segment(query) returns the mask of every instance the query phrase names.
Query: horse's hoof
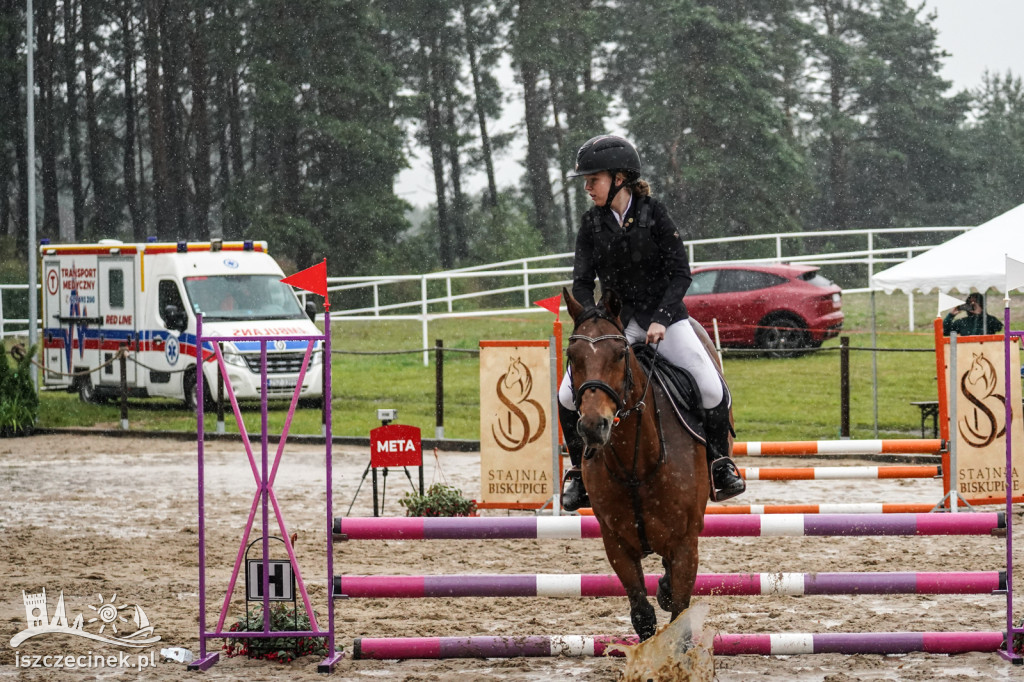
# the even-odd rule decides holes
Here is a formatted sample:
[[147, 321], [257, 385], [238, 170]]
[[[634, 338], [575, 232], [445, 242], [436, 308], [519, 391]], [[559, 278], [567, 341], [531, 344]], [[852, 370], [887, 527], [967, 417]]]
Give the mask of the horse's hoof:
[[657, 603], [662, 610], [668, 612], [672, 612], [671, 592], [669, 582], [669, 575], [665, 573], [658, 581], [658, 586], [656, 594]]
[[651, 637], [656, 633], [657, 625], [657, 620], [655, 612], [645, 598], [638, 607], [631, 610], [631, 621], [635, 631], [638, 635], [641, 642]]

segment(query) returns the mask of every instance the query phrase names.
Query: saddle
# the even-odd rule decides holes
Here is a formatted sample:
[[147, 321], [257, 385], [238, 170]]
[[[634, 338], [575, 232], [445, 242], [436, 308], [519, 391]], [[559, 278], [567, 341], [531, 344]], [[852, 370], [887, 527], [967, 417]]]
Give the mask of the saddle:
[[704, 427], [702, 402], [699, 388], [691, 374], [686, 370], [670, 363], [662, 356], [656, 353], [652, 346], [642, 342], [632, 345], [633, 352], [646, 373], [650, 374], [652, 381], [656, 381], [666, 396], [674, 414], [683, 427], [702, 445], [707, 445], [707, 439]]

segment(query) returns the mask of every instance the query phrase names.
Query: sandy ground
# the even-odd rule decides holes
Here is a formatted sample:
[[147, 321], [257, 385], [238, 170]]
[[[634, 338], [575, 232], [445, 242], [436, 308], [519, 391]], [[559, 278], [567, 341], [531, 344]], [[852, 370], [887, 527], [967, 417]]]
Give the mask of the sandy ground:
[[[159, 660], [159, 648], [182, 647], [198, 652], [198, 605], [195, 443], [146, 439], [48, 435], [0, 441], [0, 573], [3, 577], [0, 592], [0, 678], [35, 680], [113, 678], [171, 680], [193, 676], [180, 663]], [[336, 606], [338, 644], [350, 650], [352, 637], [493, 634], [630, 634], [626, 599], [496, 599], [340, 600]], [[865, 596], [813, 597], [711, 597], [708, 624], [722, 632], [831, 632], [1005, 630], [1005, 596]], [[942, 571], [997, 570], [1004, 566], [1005, 546], [1001, 539], [986, 537], [783, 538], [710, 538], [701, 541], [700, 572]], [[598, 541], [519, 541], [354, 542], [337, 546], [334, 572], [355, 574], [536, 573], [610, 573]], [[35, 592], [46, 588], [51, 617], [61, 590], [70, 620], [81, 611], [87, 620], [102, 601], [142, 605], [161, 640], [154, 648], [158, 662], [154, 669], [117, 668], [81, 670], [15, 668], [15, 656], [117, 653], [117, 647], [63, 634], [37, 636], [11, 649], [8, 640], [26, 627], [22, 591]], [[1024, 671], [991, 654], [910, 656], [860, 656], [718, 657], [716, 678], [723, 681], [862, 680], [1007, 680], [1024, 678]], [[624, 665], [622, 659], [535, 659], [375, 662], [344, 659], [333, 678], [350, 680], [616, 680]], [[208, 623], [217, 619], [255, 490], [252, 474], [240, 443], [207, 443]], [[326, 582], [323, 446], [293, 445], [287, 449], [275, 488], [289, 531], [297, 533], [298, 559], [316, 609], [324, 611]], [[859, 501], [890, 502], [936, 502], [941, 496], [941, 483], [928, 480], [753, 482], [739, 503]], [[318, 659], [307, 657], [288, 664], [224, 657], [202, 677], [219, 680], [323, 679], [315, 672]], [[476, 497], [479, 479], [478, 455], [441, 452], [438, 464], [428, 457], [425, 481], [445, 480]], [[346, 511], [369, 457], [366, 448], [334, 447], [335, 514]], [[411, 485], [394, 471], [388, 480], [385, 514], [401, 515], [397, 497]], [[352, 515], [369, 515], [373, 506], [367, 479]], [[744, 466], [794, 466], [794, 459], [746, 458]], [[1024, 547], [1024, 520], [1019, 509], [1014, 518], [1017, 556]], [[242, 585], [235, 589], [228, 623], [244, 609]], [[1017, 570], [1015, 591], [1024, 596], [1024, 570]], [[644, 566], [657, 573], [660, 564], [654, 556]], [[800, 464], [834, 465], [838, 463], [801, 460]]]

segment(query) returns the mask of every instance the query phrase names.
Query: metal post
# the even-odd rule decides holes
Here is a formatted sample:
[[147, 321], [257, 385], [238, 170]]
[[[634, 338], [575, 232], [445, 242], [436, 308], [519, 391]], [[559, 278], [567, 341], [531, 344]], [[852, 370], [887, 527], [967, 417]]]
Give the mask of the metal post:
[[878, 381], [877, 358], [877, 339], [876, 308], [876, 292], [872, 289], [870, 298], [871, 302], [871, 329], [872, 351], [872, 384], [873, 406], [874, 430], [874, 438], [878, 439], [879, 431], [878, 408]]
[[846, 439], [850, 439], [850, 382], [849, 359], [849, 336], [840, 336], [840, 385], [841, 415], [840, 438]]
[[529, 274], [528, 263], [524, 260], [522, 264], [523, 266], [523, 284], [524, 308], [530, 308], [529, 282]]
[[217, 401], [216, 419], [216, 434], [222, 434], [226, 433], [224, 415], [224, 378], [218, 363]]
[[558, 390], [560, 379], [558, 372], [559, 367], [557, 358], [558, 350], [556, 344], [561, 342], [551, 335], [549, 344], [551, 397], [552, 447], [552, 512], [554, 516], [561, 516], [561, 458], [559, 438], [558, 415]]
[[957, 333], [953, 331], [950, 335], [949, 348], [950, 356], [949, 371], [950, 375], [949, 384], [950, 389], [949, 402], [949, 431], [950, 439], [949, 443], [950, 455], [950, 496], [951, 512], [958, 512], [959, 493], [957, 486], [957, 430], [958, 426], [957, 405], [958, 382], [957, 377]]
[[120, 412], [121, 426], [122, 430], [128, 430], [129, 426], [127, 408], [127, 402], [128, 390], [126, 373], [127, 361], [127, 346], [123, 343], [119, 346], [120, 392], [121, 390], [120, 403]]
[[[28, 330], [29, 348], [36, 347], [38, 340], [38, 305], [37, 285], [38, 277], [37, 264], [38, 260], [36, 226], [35, 152], [34, 87], [34, 16], [32, 0], [26, 0], [26, 66], [27, 70], [26, 83], [27, 145], [28, 241], [28, 275], [29, 285]], [[30, 373], [34, 387], [38, 388], [38, 371], [34, 362], [30, 367]]]
[[435, 412], [436, 420], [435, 431], [435, 439], [444, 439], [444, 382], [443, 353], [443, 339], [435, 339]]
[[421, 324], [422, 330], [423, 354], [423, 363], [425, 367], [429, 365], [429, 351], [427, 350], [428, 338], [428, 326], [427, 281], [425, 276], [421, 276], [421, 309], [422, 319]]

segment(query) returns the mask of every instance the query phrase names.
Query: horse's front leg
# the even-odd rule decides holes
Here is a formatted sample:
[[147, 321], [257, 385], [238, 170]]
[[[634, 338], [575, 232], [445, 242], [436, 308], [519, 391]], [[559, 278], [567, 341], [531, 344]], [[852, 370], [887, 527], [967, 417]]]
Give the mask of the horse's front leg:
[[607, 528], [602, 528], [606, 554], [613, 569], [626, 591], [630, 606], [631, 623], [642, 642], [656, 633], [656, 617], [655, 610], [648, 601], [640, 552], [612, 534]]
[[676, 544], [670, 556], [663, 560], [663, 565], [667, 568], [666, 574], [670, 588], [670, 595], [664, 595], [662, 590], [663, 584], [659, 581], [658, 599], [661, 607], [671, 612], [672, 621], [690, 606], [690, 601], [697, 575], [699, 560], [697, 534], [693, 535], [682, 539]]

